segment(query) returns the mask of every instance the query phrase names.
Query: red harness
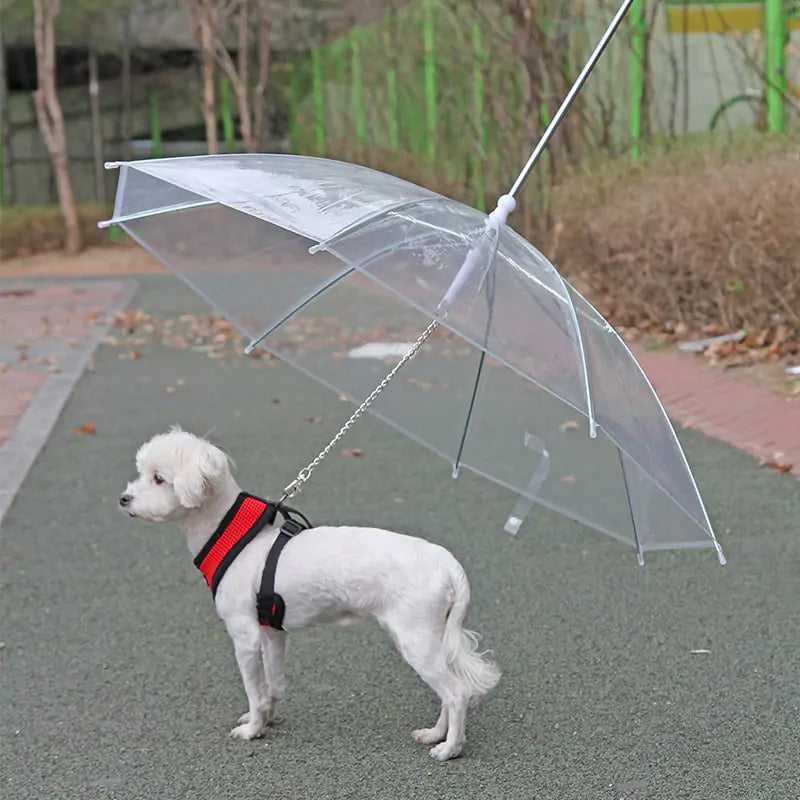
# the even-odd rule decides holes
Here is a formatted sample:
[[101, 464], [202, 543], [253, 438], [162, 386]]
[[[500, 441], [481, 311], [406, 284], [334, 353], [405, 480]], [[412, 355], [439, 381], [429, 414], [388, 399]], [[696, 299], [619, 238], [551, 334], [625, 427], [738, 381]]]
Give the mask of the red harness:
[[284, 523], [269, 552], [262, 575], [260, 588], [255, 599], [259, 624], [282, 630], [282, 624], [285, 608], [284, 600], [274, 590], [274, 579], [279, 554], [291, 537], [310, 526], [301, 523], [289, 516], [292, 510], [242, 492], [198, 555], [194, 558], [194, 564], [201, 571], [214, 597], [223, 576], [236, 557], [253, 538], [265, 527], [274, 523], [278, 512], [284, 517]]

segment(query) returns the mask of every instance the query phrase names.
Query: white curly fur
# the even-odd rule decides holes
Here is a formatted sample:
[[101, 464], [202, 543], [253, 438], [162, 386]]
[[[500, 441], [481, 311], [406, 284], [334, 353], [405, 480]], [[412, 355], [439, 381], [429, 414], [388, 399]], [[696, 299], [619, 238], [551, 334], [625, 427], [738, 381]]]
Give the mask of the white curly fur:
[[[240, 717], [230, 736], [247, 740], [261, 736], [274, 715], [276, 704], [285, 692], [284, 657], [286, 632], [323, 622], [345, 623], [364, 618], [374, 618], [390, 633], [404, 659], [441, 698], [441, 712], [434, 727], [412, 732], [417, 741], [434, 745], [429, 754], [440, 761], [456, 757], [462, 751], [467, 707], [496, 686], [501, 675], [498, 667], [477, 649], [477, 635], [462, 628], [469, 601], [469, 585], [462, 566], [447, 549], [422, 539], [378, 529], [354, 527], [320, 527], [303, 532], [286, 545], [278, 563], [274, 587], [286, 602], [284, 632], [258, 625], [254, 601], [266, 556], [278, 529], [266, 528], [237, 556], [218, 586], [215, 605], [232, 639], [248, 702], [248, 712]], [[177, 427], [144, 443], [135, 457], [139, 477], [128, 485], [120, 499], [121, 510], [129, 516], [152, 522], [176, 522], [184, 532], [192, 557], [202, 548], [240, 492], [228, 455], [212, 444]]]

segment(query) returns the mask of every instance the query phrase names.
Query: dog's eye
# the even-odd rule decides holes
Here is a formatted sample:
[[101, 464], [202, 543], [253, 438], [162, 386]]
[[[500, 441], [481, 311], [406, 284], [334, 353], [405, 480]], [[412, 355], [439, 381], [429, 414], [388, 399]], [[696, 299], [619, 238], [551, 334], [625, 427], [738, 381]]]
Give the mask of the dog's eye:
[[154, 474], [154, 480], [155, 484], [160, 485], [164, 483], [165, 479], [161, 476], [158, 474]]

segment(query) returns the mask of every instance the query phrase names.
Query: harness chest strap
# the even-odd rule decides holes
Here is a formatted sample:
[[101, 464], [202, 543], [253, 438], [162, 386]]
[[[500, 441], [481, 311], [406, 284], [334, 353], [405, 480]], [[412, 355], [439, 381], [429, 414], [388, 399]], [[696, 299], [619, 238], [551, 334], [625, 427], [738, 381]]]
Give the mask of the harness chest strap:
[[285, 516], [285, 521], [268, 554], [256, 599], [258, 618], [260, 625], [281, 629], [285, 608], [284, 600], [273, 589], [279, 553], [292, 536], [306, 528], [303, 524], [291, 518], [277, 505], [243, 492], [238, 497], [206, 544], [194, 560], [195, 566], [201, 571], [214, 597], [220, 581], [236, 557], [253, 538], [265, 527], [274, 524], [278, 510]]

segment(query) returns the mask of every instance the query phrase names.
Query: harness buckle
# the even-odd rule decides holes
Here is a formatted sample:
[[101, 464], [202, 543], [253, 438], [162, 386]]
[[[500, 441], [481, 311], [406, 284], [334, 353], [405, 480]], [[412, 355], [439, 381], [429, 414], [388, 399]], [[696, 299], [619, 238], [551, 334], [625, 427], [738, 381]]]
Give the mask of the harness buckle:
[[298, 533], [306, 529], [306, 526], [297, 520], [287, 517], [284, 521], [280, 529], [281, 533], [289, 537], [293, 537]]

